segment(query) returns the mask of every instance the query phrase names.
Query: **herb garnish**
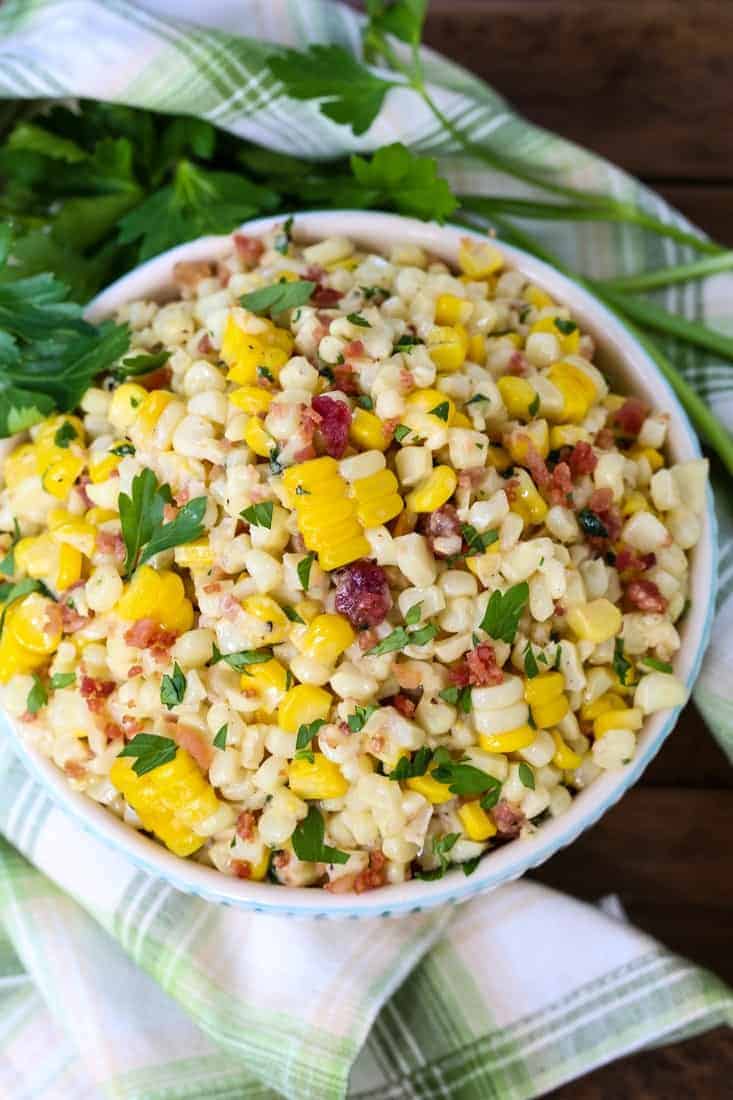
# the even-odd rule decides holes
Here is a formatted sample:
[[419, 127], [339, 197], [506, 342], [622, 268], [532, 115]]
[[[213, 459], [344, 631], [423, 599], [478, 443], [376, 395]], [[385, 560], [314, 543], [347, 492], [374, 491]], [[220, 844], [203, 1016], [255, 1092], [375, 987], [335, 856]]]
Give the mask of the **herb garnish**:
[[78, 434], [76, 429], [70, 421], [64, 421], [60, 427], [56, 431], [54, 435], [54, 441], [55, 445], [63, 449], [67, 449], [72, 441], [78, 438]]
[[68, 673], [57, 673], [52, 675], [50, 679], [50, 685], [52, 689], [57, 690], [70, 686], [76, 683], [76, 674], [72, 672]]
[[524, 787], [533, 790], [535, 789], [535, 778], [533, 770], [526, 762], [519, 763], [518, 774], [519, 778]]
[[182, 702], [184, 698], [187, 683], [186, 678], [179, 666], [175, 661], [172, 675], [165, 674], [162, 678], [160, 692], [160, 700], [169, 710]]
[[307, 592], [309, 587], [311, 568], [316, 556], [314, 552], [310, 551], [298, 564], [296, 570], [297, 574], [304, 591]]
[[226, 746], [228, 731], [228, 724], [224, 724], [218, 730], [213, 740], [213, 746], [221, 750], [225, 750]]
[[590, 509], [586, 507], [581, 510], [578, 514], [578, 521], [581, 529], [587, 537], [593, 537], [608, 538], [608, 531], [599, 516]]
[[26, 701], [26, 708], [29, 713], [35, 714], [47, 704], [48, 700], [47, 692], [41, 679], [37, 674], [33, 674], [33, 685], [28, 693]]
[[296, 738], [296, 758], [307, 758], [312, 764], [314, 761], [314, 754], [310, 748], [311, 742], [321, 728], [326, 722], [322, 719], [317, 719], [308, 724], [301, 724], [298, 728]]
[[508, 589], [503, 595], [498, 589], [494, 591], [489, 600], [480, 626], [490, 637], [510, 643], [514, 641], [519, 622], [529, 598], [529, 585], [524, 581]]
[[623, 641], [620, 637], [616, 637], [614, 644], [613, 667], [621, 685], [627, 685], [627, 675], [632, 671], [631, 662], [625, 657]]
[[423, 746], [417, 750], [412, 758], [408, 755], [401, 756], [397, 762], [393, 770], [388, 773], [388, 778], [392, 780], [401, 781], [424, 775], [433, 757], [433, 752], [427, 746]]
[[117, 498], [126, 555], [123, 574], [128, 578], [134, 570], [160, 552], [198, 539], [204, 533], [203, 518], [207, 504], [207, 497], [198, 497], [182, 506], [173, 520], [164, 525], [163, 520], [165, 505], [173, 501], [169, 485], [159, 485], [153, 471], [147, 468], [133, 479], [130, 496], [121, 492]]
[[316, 283], [308, 280], [298, 280], [289, 282], [284, 280], [244, 294], [240, 299], [241, 304], [252, 312], [258, 314], [269, 313], [273, 315], [289, 309], [297, 308], [307, 303], [316, 288]]
[[247, 522], [254, 526], [260, 526], [267, 529], [271, 529], [273, 510], [273, 501], [267, 501], [253, 504], [243, 510], [240, 514]]
[[347, 719], [348, 727], [350, 731], [355, 733], [361, 731], [373, 713], [380, 709], [374, 705], [368, 705], [364, 707], [357, 705], [354, 712]]
[[[529, 678], [533, 678], [539, 675], [539, 670], [537, 660], [534, 654], [531, 643], [528, 642], [524, 651], [524, 667], [525, 675]], [[544, 658], [544, 654], [540, 654], [540, 657]], [[543, 662], [546, 663], [546, 657]]]
[[220, 652], [216, 644], [214, 644], [211, 658], [207, 664], [211, 666], [223, 661], [236, 671], [243, 672], [249, 665], [265, 663], [273, 658], [272, 650], [266, 647], [253, 650], [247, 650], [224, 654]]
[[347, 320], [352, 324], [358, 327], [371, 327], [370, 322], [362, 315], [358, 313], [351, 313], [347, 315]]
[[650, 656], [645, 656], [640, 659], [640, 664], [660, 673], [671, 674], [673, 673], [673, 666], [669, 663]]
[[477, 555], [483, 552], [500, 538], [497, 530], [493, 529], [480, 533], [470, 524], [462, 524], [461, 529], [463, 537], [467, 544], [469, 555]]
[[348, 854], [324, 844], [325, 827], [323, 817], [317, 808], [311, 805], [306, 818], [297, 825], [292, 835], [292, 845], [298, 859], [306, 862], [343, 864], [347, 862], [349, 858]]
[[471, 712], [472, 708], [472, 689], [470, 685], [460, 687], [453, 685], [439, 692], [439, 697], [450, 704], [456, 705], [461, 712], [467, 714]]
[[434, 855], [438, 858], [439, 862], [437, 867], [429, 870], [421, 870], [416, 873], [416, 877], [429, 881], [439, 879], [443, 877], [448, 867], [449, 863], [448, 855], [460, 838], [461, 833], [451, 833], [440, 837], [433, 837], [432, 847]]
[[140, 777], [160, 766], [170, 762], [176, 757], [177, 746], [173, 739], [157, 735], [140, 733], [136, 735], [118, 755], [122, 757], [136, 758], [131, 768]]
[[447, 402], [442, 402], [433, 408], [429, 410], [430, 415], [433, 415], [447, 423], [448, 420], [450, 409], [449, 403]]

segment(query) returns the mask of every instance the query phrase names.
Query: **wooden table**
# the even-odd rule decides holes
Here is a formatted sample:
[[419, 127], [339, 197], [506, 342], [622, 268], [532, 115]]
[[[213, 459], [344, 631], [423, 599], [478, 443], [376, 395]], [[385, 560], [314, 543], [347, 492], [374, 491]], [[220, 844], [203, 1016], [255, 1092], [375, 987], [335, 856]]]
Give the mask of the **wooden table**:
[[[604, 155], [648, 182], [714, 237], [733, 246], [733, 166], [731, 64], [733, 37], [733, 4], [716, 0], [495, 0], [431, 0], [425, 42], [482, 76], [526, 117]], [[733, 983], [733, 773], [692, 704], [638, 786], [570, 848], [556, 855], [533, 876], [539, 880], [589, 901], [616, 892], [634, 924]], [[707, 1100], [733, 1096], [733, 1032], [720, 1028], [704, 1036], [618, 1061], [552, 1093], [554, 1100], [664, 1100], [677, 1095]]]

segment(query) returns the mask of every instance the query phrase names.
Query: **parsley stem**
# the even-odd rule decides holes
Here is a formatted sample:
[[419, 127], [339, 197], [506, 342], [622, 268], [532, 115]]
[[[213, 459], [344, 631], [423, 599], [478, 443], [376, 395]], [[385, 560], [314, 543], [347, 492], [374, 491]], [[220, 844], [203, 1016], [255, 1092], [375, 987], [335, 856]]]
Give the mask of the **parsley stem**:
[[634, 292], [646, 291], [693, 280], [717, 273], [733, 269], [733, 251], [725, 251], [720, 253], [688, 263], [600, 281], [597, 285], [605, 291]]

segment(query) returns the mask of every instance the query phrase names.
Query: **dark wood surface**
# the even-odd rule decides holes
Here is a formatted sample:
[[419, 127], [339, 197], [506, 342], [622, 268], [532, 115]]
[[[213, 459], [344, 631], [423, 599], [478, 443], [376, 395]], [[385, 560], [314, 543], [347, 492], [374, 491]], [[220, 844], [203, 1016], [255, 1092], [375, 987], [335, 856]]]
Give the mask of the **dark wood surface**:
[[[600, 153], [645, 180], [714, 237], [733, 248], [733, 2], [723, 0], [431, 0], [425, 41], [484, 78], [525, 116]], [[638, 786], [569, 849], [559, 853], [534, 875], [538, 880], [591, 902], [608, 893], [617, 893], [631, 921], [673, 949], [706, 966], [733, 984], [733, 772], [692, 704]], [[552, 1093], [553, 1100], [672, 1100], [679, 1096], [710, 1100], [733, 1096], [733, 1032], [721, 1027], [706, 1035], [614, 1062]]]

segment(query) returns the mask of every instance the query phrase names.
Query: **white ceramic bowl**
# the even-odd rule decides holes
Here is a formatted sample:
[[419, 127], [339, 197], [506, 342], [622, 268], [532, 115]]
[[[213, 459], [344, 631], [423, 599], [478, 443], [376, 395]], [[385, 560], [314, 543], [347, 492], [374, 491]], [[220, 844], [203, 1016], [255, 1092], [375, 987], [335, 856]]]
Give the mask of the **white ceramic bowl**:
[[[120, 822], [113, 814], [69, 787], [61, 770], [24, 744], [18, 730], [14, 731], [24, 760], [52, 797], [76, 818], [81, 825], [124, 854], [137, 865], [168, 881], [173, 886], [211, 901], [274, 914], [334, 918], [400, 915], [468, 898], [519, 877], [568, 844], [599, 819], [639, 777], [676, 723], [679, 710], [655, 714], [644, 724], [634, 759], [622, 770], [605, 773], [575, 797], [569, 812], [542, 825], [532, 838], [516, 840], [488, 854], [469, 878], [458, 867], [439, 881], [415, 880], [358, 895], [334, 895], [322, 890], [290, 888], [232, 878], [204, 866], [175, 857], [161, 845]], [[700, 457], [698, 439], [670, 387], [640, 345], [618, 319], [585, 290], [544, 263], [518, 249], [501, 244], [508, 261], [570, 308], [573, 315], [598, 343], [598, 362], [619, 381], [624, 391], [644, 398], [652, 408], [667, 411], [671, 417], [668, 446], [673, 462]], [[372, 249], [388, 249], [397, 242], [413, 242], [449, 262], [455, 262], [461, 236], [480, 236], [458, 227], [436, 225], [382, 213], [342, 211], [301, 213], [295, 219], [295, 238], [303, 241], [341, 233]], [[697, 674], [711, 628], [717, 575], [715, 522], [710, 491], [701, 540], [691, 556], [691, 608], [681, 628], [682, 646], [675, 663], [678, 675], [691, 687]], [[230, 249], [230, 237], [210, 236], [175, 248], [138, 267], [99, 295], [88, 308], [88, 317], [96, 321], [109, 317], [126, 301], [144, 297], [164, 297], [173, 291], [172, 270], [178, 260], [216, 259]], [[250, 235], [262, 234], [281, 218], [262, 218], [242, 227]]]

